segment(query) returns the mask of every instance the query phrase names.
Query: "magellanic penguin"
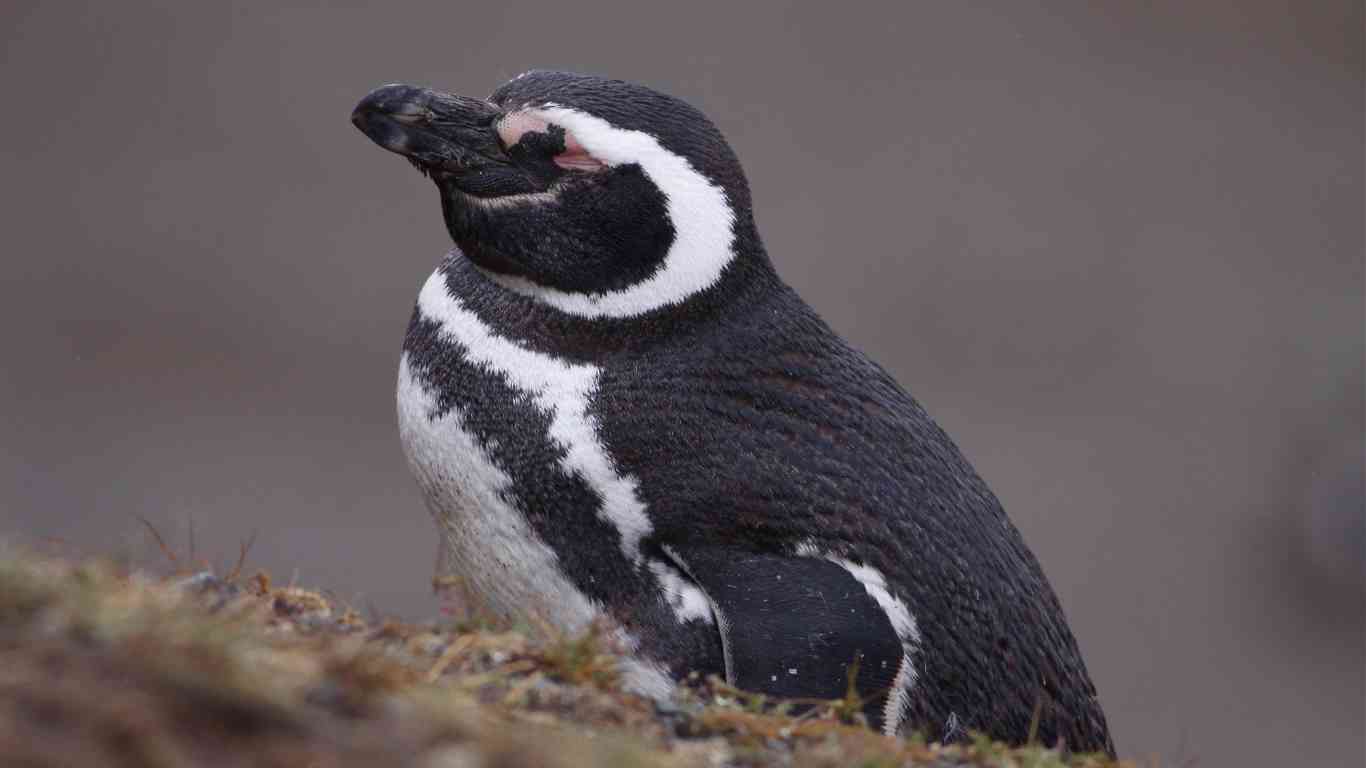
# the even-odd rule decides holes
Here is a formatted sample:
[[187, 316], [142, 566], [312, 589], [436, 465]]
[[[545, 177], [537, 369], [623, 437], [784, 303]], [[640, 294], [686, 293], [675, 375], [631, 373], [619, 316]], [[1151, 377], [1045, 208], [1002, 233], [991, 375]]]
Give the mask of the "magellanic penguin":
[[1000, 504], [949, 438], [887, 372], [841, 339], [778, 277], [756, 230], [747, 180], [731, 147], [702, 112], [677, 99], [627, 81], [537, 70], [517, 77], [481, 100], [403, 84], [380, 87], [361, 100], [351, 119], [374, 143], [410, 159], [438, 188], [445, 224], [456, 246], [422, 287], [403, 346], [397, 392], [404, 450], [438, 524], [444, 561], [488, 610], [573, 632], [606, 621], [631, 655], [625, 677], [636, 690], [661, 697], [691, 672], [715, 673], [739, 687], [787, 698], [841, 698], [851, 664], [869, 723], [890, 734], [913, 729], [936, 741], [973, 729], [1018, 744], [1031, 736], [1076, 750], [1114, 752], [1095, 690], [1053, 591]]

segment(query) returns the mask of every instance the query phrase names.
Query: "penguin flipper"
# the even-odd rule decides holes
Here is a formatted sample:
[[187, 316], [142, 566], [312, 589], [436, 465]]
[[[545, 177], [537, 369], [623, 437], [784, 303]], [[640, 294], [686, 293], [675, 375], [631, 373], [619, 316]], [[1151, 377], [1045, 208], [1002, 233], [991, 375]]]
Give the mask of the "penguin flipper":
[[[901, 696], [891, 690], [906, 654], [887, 614], [853, 575], [837, 563], [820, 558], [766, 554], [721, 547], [671, 546], [665, 550], [701, 588], [710, 602], [721, 635], [727, 681], [739, 688], [785, 698], [844, 699], [849, 688], [848, 667], [857, 660], [858, 668], [854, 685], [872, 727], [883, 729], [889, 717], [899, 725]], [[888, 694], [893, 693], [898, 706], [886, 706]]]

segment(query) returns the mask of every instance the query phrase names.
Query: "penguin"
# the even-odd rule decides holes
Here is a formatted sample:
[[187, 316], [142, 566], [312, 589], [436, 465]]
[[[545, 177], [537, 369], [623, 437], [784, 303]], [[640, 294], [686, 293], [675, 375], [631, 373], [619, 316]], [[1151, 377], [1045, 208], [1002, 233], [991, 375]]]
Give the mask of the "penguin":
[[397, 392], [399, 429], [406, 457], [438, 527], [441, 566], [493, 614], [570, 633], [606, 625], [627, 654], [622, 673], [631, 690], [667, 698], [680, 682], [713, 674], [744, 690], [802, 700], [858, 697], [869, 725], [891, 736], [915, 731], [930, 740], [951, 740], [970, 729], [1017, 745], [1033, 738], [1073, 750], [1115, 754], [1105, 715], [1056, 595], [1002, 506], [948, 436], [891, 375], [835, 333], [779, 276], [756, 228], [747, 178], [729, 143], [699, 109], [653, 89], [619, 80], [553, 71], [531, 71], [503, 84], [485, 100], [409, 85], [384, 85], [365, 96], [351, 115], [355, 126], [382, 148], [403, 156], [435, 185], [453, 247], [421, 288], [401, 350]]

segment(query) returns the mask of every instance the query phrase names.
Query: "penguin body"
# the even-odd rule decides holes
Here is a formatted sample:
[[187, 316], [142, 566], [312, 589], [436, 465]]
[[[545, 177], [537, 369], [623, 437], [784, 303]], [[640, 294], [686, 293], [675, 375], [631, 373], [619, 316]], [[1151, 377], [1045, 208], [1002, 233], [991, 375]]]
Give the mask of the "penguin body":
[[703, 114], [680, 101], [632, 83], [554, 72], [532, 72], [506, 83], [485, 102], [406, 86], [381, 87], [359, 105], [352, 120], [378, 144], [406, 156], [437, 184], [448, 229], [457, 245], [421, 289], [399, 363], [399, 426], [407, 455], [439, 527], [443, 560], [485, 606], [509, 617], [531, 617], [570, 632], [603, 620], [632, 654], [626, 677], [637, 690], [660, 696], [691, 672], [719, 674], [740, 687], [793, 698], [839, 698], [853, 679], [871, 725], [892, 734], [914, 728], [934, 740], [971, 728], [1014, 743], [1027, 739], [1036, 711], [1041, 741], [1114, 753], [1103, 714], [1055, 595], [1001, 506], [948, 437], [884, 370], [844, 342], [778, 277], [757, 234], [743, 172], [728, 145]]

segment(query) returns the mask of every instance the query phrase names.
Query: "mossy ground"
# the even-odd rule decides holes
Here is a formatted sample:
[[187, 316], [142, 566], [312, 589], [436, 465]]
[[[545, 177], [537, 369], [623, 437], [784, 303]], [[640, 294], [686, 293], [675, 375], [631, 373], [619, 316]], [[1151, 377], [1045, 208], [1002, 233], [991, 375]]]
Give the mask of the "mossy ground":
[[294, 768], [357, 766], [485, 767], [554, 766], [1102, 766], [1106, 761], [1035, 747], [1009, 749], [982, 739], [969, 746], [945, 747], [883, 737], [854, 721], [851, 702], [828, 702], [793, 717], [788, 707], [711, 681], [669, 706], [620, 691], [614, 652], [601, 633], [533, 640], [527, 634], [486, 622], [420, 625], [367, 619], [319, 592], [275, 585], [266, 574], [216, 576], [208, 572], [157, 577], [110, 561], [67, 559], [0, 548], [0, 755], [5, 766], [148, 766], [287, 766]]

